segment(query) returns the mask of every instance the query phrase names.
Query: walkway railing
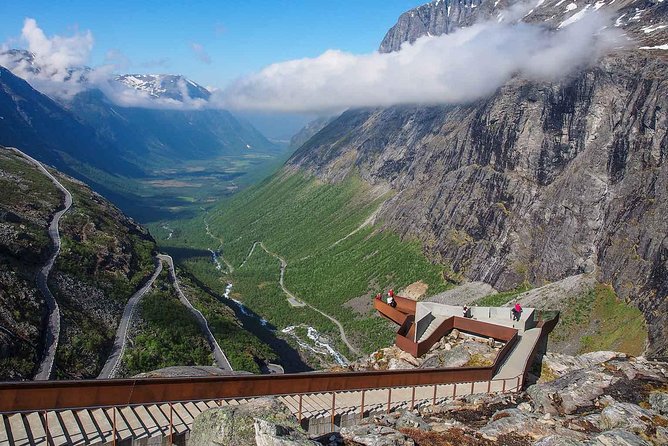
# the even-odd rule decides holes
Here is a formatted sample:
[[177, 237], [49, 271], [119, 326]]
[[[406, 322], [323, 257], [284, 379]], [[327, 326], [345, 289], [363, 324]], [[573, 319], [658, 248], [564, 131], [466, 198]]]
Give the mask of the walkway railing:
[[[206, 402], [203, 409], [262, 396], [275, 396], [291, 407], [294, 414], [301, 420], [318, 418], [321, 422], [324, 413], [331, 418], [321, 429], [333, 429], [337, 416], [356, 414], [362, 416], [373, 411], [388, 411], [401, 407], [414, 408], [416, 404], [436, 403], [444, 398], [481, 393], [514, 392], [522, 389], [526, 374], [538, 350], [538, 342], [527, 359], [521, 374], [507, 379], [494, 379], [497, 366], [511, 348], [512, 337], [499, 352], [494, 365], [487, 367], [475, 367], [405, 370], [323, 373], [318, 372], [278, 375], [250, 375], [215, 377], [122, 379], [104, 380], [12, 382], [0, 383], [0, 413], [4, 418], [4, 426], [0, 424], [0, 444], [14, 444], [10, 439], [10, 417], [20, 416], [19, 429], [33, 421], [40, 432], [45, 443], [32, 440], [24, 444], [53, 444], [49, 424], [59, 420], [61, 432], [65, 414], [87, 413], [89, 420], [93, 411], [106, 419], [94, 424], [105, 441], [116, 441], [118, 430], [117, 414], [128, 408], [139, 408], [146, 413], [146, 409], [164, 412], [159, 430], [171, 439], [174, 432], [174, 408], [180, 409], [183, 404]], [[558, 315], [554, 320], [539, 322], [542, 338], [558, 323]], [[466, 328], [471, 324], [487, 324], [457, 317]], [[155, 415], [147, 415], [154, 424], [158, 422]], [[102, 432], [102, 425], [109, 426]], [[181, 422], [179, 429], [185, 428]]]

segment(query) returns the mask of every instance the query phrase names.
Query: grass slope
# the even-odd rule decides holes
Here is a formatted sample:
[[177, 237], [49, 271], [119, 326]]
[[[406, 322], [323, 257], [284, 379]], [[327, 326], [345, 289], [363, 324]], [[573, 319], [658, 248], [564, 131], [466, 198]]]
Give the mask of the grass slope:
[[[374, 314], [370, 304], [371, 298], [376, 292], [392, 287], [398, 289], [418, 280], [423, 280], [434, 294], [449, 286], [443, 278], [443, 266], [434, 265], [425, 258], [417, 242], [403, 241], [397, 236], [378, 227], [366, 226], [351, 235], [390, 196], [372, 188], [356, 176], [351, 176], [339, 184], [326, 184], [301, 172], [293, 173], [284, 171], [260, 184], [224, 201], [206, 217], [168, 224], [175, 230], [172, 238], [159, 240], [194, 274], [220, 287], [228, 279], [234, 283], [234, 296], [278, 327], [308, 323], [338, 339], [338, 333], [333, 324], [309, 309], [292, 309], [278, 285], [279, 262], [258, 247], [245, 265], [240, 268], [255, 241], [263, 241], [270, 251], [283, 257], [288, 263], [285, 279], [286, 286], [300, 298], [338, 319], [344, 326], [349, 336], [365, 353], [390, 343], [395, 328]], [[212, 233], [223, 241], [224, 256], [235, 268], [234, 273], [225, 275], [212, 268], [205, 249], [217, 247], [218, 243], [204, 233], [204, 218], [208, 218]], [[356, 298], [370, 303], [353, 307], [345, 304]]]
[[648, 333], [642, 313], [636, 308], [618, 299], [613, 289], [609, 285], [599, 284], [594, 288], [582, 296], [569, 298], [567, 303], [561, 314], [561, 320], [551, 337], [556, 342], [572, 342], [575, 333], [581, 333], [576, 353], [584, 353], [593, 351], [606, 350], [618, 351], [637, 356], [642, 354], [646, 346]]

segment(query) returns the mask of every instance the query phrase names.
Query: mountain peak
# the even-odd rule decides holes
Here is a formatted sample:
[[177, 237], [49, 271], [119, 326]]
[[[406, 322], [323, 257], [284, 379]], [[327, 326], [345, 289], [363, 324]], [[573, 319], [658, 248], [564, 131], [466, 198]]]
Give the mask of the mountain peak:
[[206, 88], [181, 75], [165, 74], [126, 74], [115, 77], [115, 80], [122, 83], [127, 86], [146, 93], [155, 98], [167, 98], [182, 102], [186, 96], [192, 99], [199, 99], [208, 100], [211, 94]]

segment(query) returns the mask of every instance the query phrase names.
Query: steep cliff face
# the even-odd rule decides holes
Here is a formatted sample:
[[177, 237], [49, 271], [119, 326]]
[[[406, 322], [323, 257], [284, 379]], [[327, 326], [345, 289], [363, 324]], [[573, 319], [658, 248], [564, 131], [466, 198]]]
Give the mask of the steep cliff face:
[[433, 36], [450, 33], [459, 28], [471, 25], [477, 16], [476, 9], [482, 4], [484, 0], [434, 0], [434, 1], [411, 10], [401, 15], [397, 23], [388, 32], [381, 43], [379, 51], [385, 53], [399, 50], [402, 44], [406, 42], [412, 43], [421, 36], [429, 35]]
[[[404, 107], [348, 111], [321, 131], [298, 150], [288, 164], [306, 169], [329, 181], [337, 181], [355, 169], [370, 184], [386, 183], [398, 193], [384, 205], [378, 217], [386, 227], [407, 237], [420, 239], [431, 259], [452, 263], [453, 268], [471, 279], [484, 281], [504, 290], [526, 281], [536, 285], [595, 269], [601, 280], [612, 284], [619, 295], [630, 300], [642, 310], [650, 327], [650, 355], [668, 354], [668, 224], [665, 216], [668, 210], [668, 102], [668, 61], [661, 51], [630, 49], [605, 57], [597, 65], [559, 82], [543, 83], [514, 79], [488, 98], [466, 105], [443, 107]], [[662, 3], [642, 5], [652, 20], [666, 16]], [[633, 35], [643, 34], [639, 23], [627, 20], [626, 30]], [[627, 11], [636, 11], [637, 5], [626, 4]], [[538, 8], [529, 17], [545, 15]], [[557, 8], [550, 0], [544, 8]], [[552, 19], [557, 27], [561, 18]]]

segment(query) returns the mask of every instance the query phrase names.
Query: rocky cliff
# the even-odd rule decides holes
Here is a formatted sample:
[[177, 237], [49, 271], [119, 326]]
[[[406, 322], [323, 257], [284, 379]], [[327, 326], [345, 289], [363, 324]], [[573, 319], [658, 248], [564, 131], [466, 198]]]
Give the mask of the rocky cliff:
[[[450, 263], [455, 270], [471, 279], [484, 281], [503, 291], [526, 281], [535, 286], [583, 272], [596, 271], [600, 280], [611, 283], [620, 296], [633, 302], [643, 312], [650, 329], [650, 355], [668, 354], [668, 225], [665, 218], [668, 207], [668, 171], [665, 164], [668, 151], [668, 59], [662, 50], [644, 48], [658, 45], [665, 36], [666, 4], [650, 1], [603, 5], [618, 16], [616, 24], [636, 39], [632, 47], [606, 56], [595, 65], [557, 82], [530, 82], [517, 77], [486, 98], [465, 105], [433, 107], [400, 107], [347, 111], [299, 148], [288, 165], [306, 169], [329, 181], [338, 181], [355, 170], [369, 183], [389, 185], [397, 194], [382, 207], [377, 220], [405, 238], [418, 238], [433, 261]], [[448, 32], [443, 20], [430, 19], [421, 32], [415, 18], [445, 10], [444, 2], [437, 1], [404, 15], [382, 44], [381, 51], [392, 51], [401, 39], [410, 41], [421, 34]], [[579, 11], [594, 8], [588, 1], [561, 7], [561, 1], [540, 2], [523, 20], [541, 20], [556, 28]], [[502, 14], [488, 2], [479, 7], [488, 14]]]
[[462, 27], [471, 25], [478, 15], [476, 9], [482, 4], [484, 0], [436, 0], [411, 10], [401, 15], [396, 23], [387, 33], [381, 43], [379, 51], [384, 53], [398, 51], [404, 42], [412, 43], [420, 37], [428, 35], [433, 36], [450, 33]]

